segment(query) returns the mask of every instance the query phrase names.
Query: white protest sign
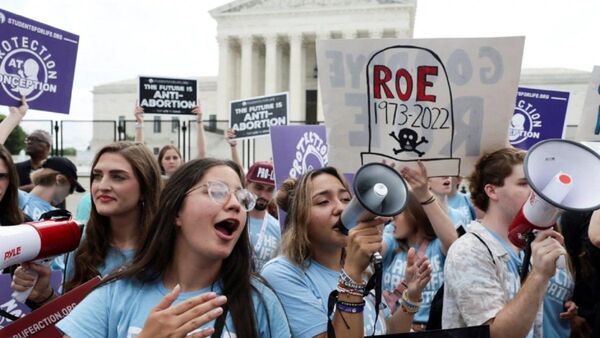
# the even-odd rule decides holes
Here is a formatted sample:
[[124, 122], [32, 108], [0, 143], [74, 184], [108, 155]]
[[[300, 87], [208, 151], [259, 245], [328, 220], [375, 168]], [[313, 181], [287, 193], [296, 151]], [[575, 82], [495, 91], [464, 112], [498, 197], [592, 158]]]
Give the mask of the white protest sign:
[[595, 66], [593, 70], [590, 83], [587, 91], [583, 109], [575, 139], [578, 141], [600, 141], [600, 66]]
[[366, 39], [317, 41], [317, 57], [324, 115], [328, 134], [330, 163], [346, 173], [354, 173], [363, 164], [385, 160], [413, 166], [419, 159], [426, 165], [430, 176], [468, 174], [480, 154], [506, 146], [508, 125], [511, 119], [519, 80], [524, 41], [523, 37], [497, 38], [403, 40], [387, 39], [372, 40]]

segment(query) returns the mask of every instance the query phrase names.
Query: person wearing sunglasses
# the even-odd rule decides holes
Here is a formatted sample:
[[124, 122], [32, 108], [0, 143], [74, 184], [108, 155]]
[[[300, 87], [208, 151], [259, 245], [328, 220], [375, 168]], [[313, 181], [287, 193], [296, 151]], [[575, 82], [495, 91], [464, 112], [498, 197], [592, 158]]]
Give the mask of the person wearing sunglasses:
[[[81, 243], [74, 252], [53, 261], [52, 268], [63, 270], [64, 291], [68, 291], [84, 283], [97, 275], [104, 276], [127, 263], [132, 259], [136, 251], [153, 233], [150, 220], [158, 209], [158, 200], [161, 186], [160, 171], [152, 153], [143, 145], [130, 142], [117, 142], [105, 146], [96, 154], [91, 171], [91, 184], [92, 208], [90, 218], [86, 225]], [[49, 280], [51, 270], [48, 266], [26, 263], [23, 268], [18, 268], [13, 277], [12, 289], [22, 291], [30, 287], [34, 287], [28, 299], [28, 306], [37, 307], [56, 297], [50, 285]], [[37, 281], [25, 270], [32, 269], [40, 275]]]
[[79, 337], [193, 337], [285, 337], [291, 336], [282, 306], [275, 294], [251, 268], [251, 250], [247, 227], [247, 214], [254, 206], [257, 198], [243, 187], [243, 170], [232, 161], [207, 158], [188, 162], [173, 174], [167, 182], [161, 195], [157, 213], [151, 224], [154, 231], [139, 249], [128, 267], [109, 276], [64, 319], [56, 325], [66, 336]]

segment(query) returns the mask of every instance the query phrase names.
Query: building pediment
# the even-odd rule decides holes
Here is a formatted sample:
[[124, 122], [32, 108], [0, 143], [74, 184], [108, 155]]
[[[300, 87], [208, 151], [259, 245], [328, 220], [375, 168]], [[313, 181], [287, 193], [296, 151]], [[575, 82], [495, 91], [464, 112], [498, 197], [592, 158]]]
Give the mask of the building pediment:
[[388, 5], [415, 5], [415, 0], [237, 0], [211, 10], [210, 13], [213, 17], [226, 14], [252, 14], [256, 13], [277, 11], [284, 12], [290, 10], [311, 10], [318, 9], [341, 8], [362, 7]]

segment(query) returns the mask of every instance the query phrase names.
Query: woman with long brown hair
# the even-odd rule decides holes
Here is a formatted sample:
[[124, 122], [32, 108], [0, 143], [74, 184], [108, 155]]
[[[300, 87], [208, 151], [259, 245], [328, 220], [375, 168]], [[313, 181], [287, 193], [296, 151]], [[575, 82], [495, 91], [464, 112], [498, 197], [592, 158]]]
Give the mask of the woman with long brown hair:
[[285, 313], [275, 294], [251, 269], [251, 251], [247, 227], [247, 211], [253, 208], [256, 197], [243, 187], [244, 176], [241, 168], [233, 162], [208, 158], [188, 162], [173, 174], [166, 184], [160, 198], [159, 211], [150, 225], [155, 231], [140, 248], [129, 267], [110, 276], [67, 317], [57, 325], [66, 335], [74, 337], [154, 337], [185, 337], [192, 333], [194, 337], [263, 337], [284, 338], [290, 336]]
[[427, 284], [430, 274], [429, 265], [426, 259], [416, 259], [413, 251], [407, 277], [408, 292], [404, 304], [407, 311], [399, 311], [392, 316], [387, 310], [381, 311], [374, 306], [382, 300], [377, 300], [374, 292], [366, 292], [366, 279], [372, 254], [383, 249], [382, 236], [383, 224], [390, 219], [382, 218], [360, 223], [348, 232], [348, 236], [342, 234], [337, 224], [341, 214], [351, 200], [350, 189], [341, 174], [331, 166], [307, 172], [299, 179], [287, 179], [276, 195], [277, 204], [287, 213], [286, 226], [281, 247], [282, 255], [268, 262], [261, 273], [273, 287], [281, 299], [289, 319], [292, 333], [294, 337], [327, 337], [327, 332], [333, 330], [338, 337], [362, 337], [366, 335], [408, 332], [423, 287]]
[[[104, 147], [97, 153], [92, 165], [91, 178], [92, 209], [90, 219], [86, 226], [82, 242], [76, 251], [68, 255], [64, 274], [66, 283], [64, 289], [67, 291], [98, 275], [104, 276], [132, 259], [137, 249], [141, 247], [151, 232], [150, 221], [157, 209], [161, 184], [159, 167], [153, 156], [143, 144], [128, 142], [117, 142]], [[28, 301], [40, 304], [54, 298], [54, 293], [49, 283], [50, 269], [42, 265], [29, 264], [39, 275], [38, 281], [21, 269], [17, 269], [13, 278], [13, 288], [18, 291], [34, 286]]]
[[401, 295], [405, 287], [405, 271], [410, 253], [408, 249], [413, 248], [419, 256], [426, 256], [431, 263], [432, 271], [432, 278], [423, 291], [420, 309], [413, 318], [413, 330], [418, 331], [424, 330], [428, 321], [430, 308], [433, 297], [443, 283], [443, 271], [446, 252], [450, 246], [458, 237], [453, 223], [443, 206], [438, 203], [436, 193], [430, 189], [431, 179], [429, 179], [424, 165], [420, 161], [417, 168], [402, 167], [401, 172], [411, 187], [407, 208], [393, 219], [393, 234], [388, 234], [384, 237], [387, 249], [384, 255], [384, 267], [383, 282], [384, 296], [393, 312], [401, 306]]
[[19, 183], [17, 171], [10, 153], [4, 146], [0, 144], [0, 226], [5, 225], [15, 225], [23, 223], [25, 219], [23, 212], [19, 209], [18, 190]]

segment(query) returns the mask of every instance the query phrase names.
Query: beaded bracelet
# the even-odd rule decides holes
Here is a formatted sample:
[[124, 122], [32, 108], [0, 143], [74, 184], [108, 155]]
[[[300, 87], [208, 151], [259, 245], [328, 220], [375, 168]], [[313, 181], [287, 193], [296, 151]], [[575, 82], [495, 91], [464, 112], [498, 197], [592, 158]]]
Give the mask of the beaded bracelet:
[[413, 302], [408, 299], [408, 290], [404, 290], [403, 294], [402, 295], [402, 299], [401, 306], [403, 311], [409, 313], [413, 314], [419, 311], [420, 305], [421, 305], [421, 301], [417, 302]]
[[337, 310], [348, 313], [362, 313], [364, 310], [364, 305], [351, 306], [343, 304], [339, 302], [336, 305]]
[[401, 282], [393, 291], [394, 294], [399, 297], [402, 297], [402, 294], [408, 287], [406, 280], [402, 280]]
[[354, 281], [345, 271], [346, 270], [342, 269], [340, 275], [339, 279], [339, 283], [349, 287], [352, 288], [358, 289], [359, 288], [363, 288], [366, 286], [366, 282], [362, 281], [358, 282]]
[[364, 300], [359, 302], [353, 302], [343, 301], [338, 299], [337, 298], [336, 303], [339, 304], [356, 307], [357, 306], [363, 306], [367, 303]]
[[350, 295], [354, 296], [363, 297], [364, 295], [364, 287], [362, 288], [350, 288], [340, 283], [337, 287], [337, 291], [342, 294]]

